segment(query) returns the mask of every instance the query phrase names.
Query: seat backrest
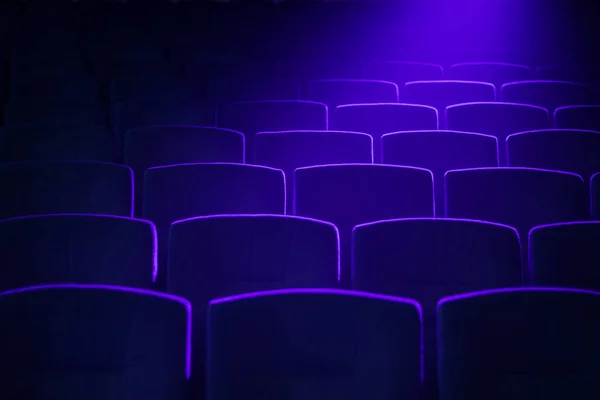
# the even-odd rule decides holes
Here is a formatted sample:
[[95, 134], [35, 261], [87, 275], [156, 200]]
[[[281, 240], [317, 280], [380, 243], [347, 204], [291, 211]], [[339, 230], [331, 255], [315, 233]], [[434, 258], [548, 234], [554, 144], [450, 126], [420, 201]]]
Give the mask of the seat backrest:
[[415, 301], [365, 293], [334, 290], [299, 289], [254, 293], [212, 301], [209, 307], [208, 338], [209, 347], [207, 399], [233, 400], [238, 397], [241, 389], [248, 397], [272, 400], [293, 396], [309, 398], [346, 399], [355, 400], [369, 398], [389, 400], [401, 397], [408, 400], [417, 400], [420, 383], [420, 308]]
[[532, 282], [537, 286], [547, 286], [581, 288], [600, 291], [600, 256], [598, 256], [597, 245], [600, 239], [600, 222], [584, 222], [562, 223], [539, 226], [532, 229], [529, 234], [529, 264], [532, 274]]
[[0, 185], [4, 194], [0, 200], [0, 219], [22, 216], [42, 214], [76, 213], [101, 214], [131, 217], [132, 213], [133, 193], [133, 174], [130, 168], [122, 165], [98, 162], [78, 161], [32, 161], [0, 164]]
[[454, 169], [489, 167], [498, 167], [498, 143], [495, 137], [481, 134], [450, 131], [415, 131], [390, 133], [382, 136], [382, 151], [384, 164], [400, 165], [424, 168], [433, 171], [436, 208], [436, 216], [443, 217], [444, 197], [444, 174], [448, 171]]
[[587, 181], [595, 172], [600, 171], [600, 132], [577, 130], [561, 130], [555, 129], [524, 132], [511, 135], [506, 139], [507, 153], [507, 162], [509, 167], [528, 167], [562, 171], [575, 173], [581, 176]]
[[145, 218], [153, 221], [161, 228], [166, 228], [175, 221], [200, 216], [219, 214], [260, 213], [285, 214], [285, 198], [284, 175], [281, 170], [266, 167], [229, 163], [198, 163], [196, 164], [184, 164], [150, 168], [145, 172], [143, 214]]
[[561, 129], [578, 129], [600, 131], [600, 105], [588, 105], [586, 106], [566, 106], [557, 108], [554, 112], [554, 127]]
[[339, 264], [339, 248], [337, 228], [332, 224], [316, 220], [292, 216], [255, 214], [247, 215], [222, 215], [193, 218], [176, 222], [171, 225], [169, 237], [168, 288], [170, 292], [189, 299], [200, 307], [199, 314], [212, 298], [228, 296], [251, 291], [290, 287], [336, 287]]
[[106, 398], [122, 400], [136, 398], [169, 399], [181, 400], [186, 399], [190, 346], [188, 342], [191, 307], [186, 300], [165, 294], [115, 286], [61, 284], [26, 288], [5, 292], [0, 295], [0, 315], [11, 328], [2, 330], [0, 352], [4, 372], [1, 379], [0, 396], [7, 399], [26, 398]]
[[157, 272], [156, 255], [157, 240], [155, 226], [147, 221], [112, 216], [75, 214], [63, 214], [13, 218], [0, 221], [0, 263], [3, 267], [0, 291], [35, 285], [68, 282], [87, 284], [104, 284], [143, 288], [150, 288]]
[[570, 173], [528, 168], [481, 168], [450, 171], [445, 174], [445, 216], [449, 218], [465, 218], [500, 223], [517, 228], [523, 241], [522, 245], [527, 246], [526, 240], [529, 230], [535, 226], [554, 223], [589, 219], [589, 209], [584, 182], [581, 176]]
[[540, 288], [518, 288], [479, 292], [445, 298], [438, 305], [439, 383], [440, 400], [461, 399], [470, 400], [483, 399], [517, 399], [579, 398], [592, 399], [600, 396], [600, 389], [596, 377], [600, 368], [600, 348], [597, 338], [600, 334], [600, 293], [570, 289]]
[[547, 110], [543, 108], [524, 104], [479, 102], [481, 103], [474, 103], [459, 104], [447, 107], [445, 112], [447, 120], [448, 129], [467, 132], [472, 132], [493, 135], [498, 139], [499, 147], [499, 160], [500, 166], [506, 166], [505, 140], [508, 135], [520, 132], [550, 128], [550, 118]]

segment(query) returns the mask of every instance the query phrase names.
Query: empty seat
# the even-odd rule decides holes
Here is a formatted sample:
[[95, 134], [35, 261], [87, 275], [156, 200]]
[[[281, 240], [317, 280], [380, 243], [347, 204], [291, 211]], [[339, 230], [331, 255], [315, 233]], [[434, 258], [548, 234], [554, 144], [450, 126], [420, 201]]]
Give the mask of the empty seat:
[[491, 83], [499, 90], [502, 85], [509, 82], [522, 81], [527, 80], [532, 78], [532, 72], [530, 68], [524, 65], [499, 62], [469, 62], [451, 65], [447, 72], [448, 78], [454, 80], [477, 81]]
[[74, 161], [33, 161], [0, 164], [0, 186], [4, 194], [0, 199], [0, 219], [22, 216], [41, 214], [81, 213], [113, 215], [130, 217], [132, 213], [133, 191], [133, 173], [127, 166], [98, 162]]
[[126, 132], [132, 129], [151, 126], [172, 125], [205, 126], [214, 126], [215, 106], [204, 101], [184, 96], [170, 96], [166, 95], [162, 97], [144, 97], [118, 103], [114, 107], [112, 116], [118, 145], [119, 154], [122, 154]]
[[417, 81], [428, 81], [441, 80], [443, 77], [443, 66], [436, 64], [417, 62], [389, 61], [377, 61], [368, 63], [363, 66], [363, 76], [367, 79], [379, 79], [396, 83], [399, 88], [401, 101], [406, 102], [404, 91], [404, 84], [408, 82]]
[[506, 165], [506, 150], [504, 145], [506, 137], [511, 134], [520, 132], [550, 128], [550, 118], [546, 109], [539, 107], [522, 104], [502, 103], [487, 103], [474, 103], [460, 104], [447, 107], [446, 114], [448, 128], [454, 130], [487, 134], [497, 137], [499, 145], [499, 160], [500, 166]]
[[307, 82], [305, 90], [305, 96], [307, 100], [315, 101], [326, 104], [330, 110], [334, 110], [336, 106], [347, 104], [374, 103], [398, 103], [398, 86], [394, 83], [386, 81], [370, 80], [326, 79], [328, 80], [318, 80]]
[[242, 390], [247, 397], [273, 400], [293, 396], [310, 399], [372, 399], [390, 400], [399, 398], [417, 400], [420, 383], [420, 306], [411, 300], [358, 292], [333, 290], [297, 289], [255, 293], [215, 300], [209, 305], [208, 342], [210, 347], [208, 361], [208, 399], [234, 400]]
[[346, 164], [300, 168], [295, 171], [295, 183], [294, 214], [331, 222], [337, 226], [340, 232], [342, 270], [341, 275], [342, 284], [348, 285], [351, 254], [351, 234], [353, 227], [359, 224], [392, 218], [433, 217], [434, 213], [433, 184], [431, 172], [424, 169], [386, 165]]
[[492, 102], [496, 100], [496, 91], [494, 85], [490, 83], [463, 81], [417, 81], [405, 83], [406, 102], [416, 104], [428, 105], [434, 107], [438, 110], [440, 122], [440, 128], [445, 128], [446, 126], [444, 111], [447, 107], [455, 104], [473, 102]]
[[438, 130], [438, 117], [436, 109], [428, 106], [407, 104], [356, 104], [337, 106], [331, 122], [332, 128], [348, 131], [363, 132], [373, 136], [375, 161], [381, 163], [381, 136], [388, 133], [400, 131], [423, 130]]
[[593, 219], [600, 219], [600, 173], [595, 173], [591, 178], [590, 182], [591, 190], [591, 211]]
[[353, 288], [357, 290], [413, 298], [423, 306], [425, 315], [434, 316], [436, 302], [445, 296], [472, 291], [521, 285], [521, 262], [519, 236], [514, 228], [503, 225], [478, 221], [454, 219], [427, 219], [400, 219], [374, 222], [356, 226], [353, 231]]
[[227, 102], [246, 101], [297, 100], [300, 98], [300, 86], [298, 82], [294, 80], [273, 78], [269, 79], [240, 79], [224, 78], [208, 84], [208, 96], [217, 103], [221, 104]]
[[245, 101], [226, 104], [219, 109], [218, 116], [218, 125], [222, 127], [232, 129], [243, 133], [246, 138], [246, 154], [253, 154], [254, 137], [258, 132], [269, 131], [304, 130], [324, 130], [328, 129], [327, 105], [319, 103], [304, 101]]
[[580, 288], [600, 291], [600, 256], [598, 252], [598, 244], [600, 240], [600, 222], [576, 222], [546, 225], [533, 228], [529, 234], [530, 245], [529, 250], [529, 264], [532, 274], [532, 281], [534, 285], [545, 286]]
[[575, 105], [583, 105], [594, 104], [595, 98], [594, 92], [592, 88], [586, 85], [578, 83], [558, 81], [524, 81], [518, 82], [508, 83], [502, 86], [501, 93], [501, 101], [534, 105], [546, 108], [549, 112], [553, 113], [556, 108], [564, 106]]
[[199, 164], [184, 164], [151, 168], [145, 172], [142, 217], [156, 223], [159, 240], [159, 267], [164, 267], [166, 259], [166, 240], [170, 224], [176, 221], [194, 217], [221, 214], [285, 214], [285, 177], [283, 171], [266, 167], [227, 163], [203, 163]]
[[142, 128], [133, 129], [127, 132], [125, 144], [124, 162], [133, 169], [137, 183], [136, 188], [136, 212], [141, 211], [141, 197], [143, 193], [143, 179], [145, 171], [149, 168], [153, 167], [187, 163], [218, 162], [245, 163], [244, 136], [239, 132], [221, 128], [192, 126], [151, 126]]
[[191, 306], [185, 299], [149, 291], [113, 286], [62, 284], [32, 287], [5, 292], [0, 295], [0, 316], [11, 329], [3, 329], [1, 335], [0, 357], [4, 371], [0, 380], [0, 397], [8, 399], [34, 398], [105, 399], [128, 399], [139, 398], [161, 400], [186, 400], [190, 347], [188, 340]]
[[578, 129], [600, 131], [600, 106], [589, 105], [587, 106], [566, 106], [557, 108], [554, 112], [554, 124], [556, 128], [563, 129]]
[[206, 350], [205, 346], [206, 318], [205, 312], [209, 301], [215, 298], [262, 290], [306, 287], [317, 288], [336, 287], [339, 273], [339, 242], [337, 230], [332, 224], [315, 220], [289, 216], [263, 215], [223, 215], [195, 218], [176, 222], [170, 227], [168, 270], [168, 292], [190, 299], [194, 307], [193, 340], [194, 363], [191, 383], [194, 393], [202, 393], [204, 385]]
[[286, 190], [287, 204], [291, 207], [293, 200], [293, 192], [294, 185], [293, 176], [296, 168], [327, 164], [356, 163], [373, 163], [373, 140], [371, 136], [363, 133], [332, 131], [286, 131], [284, 132], [262, 132], [256, 135], [255, 141], [254, 164], [277, 168], [283, 170], [286, 175]]
[[521, 236], [525, 256], [527, 253], [527, 237], [529, 230], [538, 225], [588, 219], [589, 209], [584, 182], [581, 176], [570, 173], [528, 168], [480, 168], [450, 171], [445, 174], [445, 216], [449, 218], [465, 218], [500, 223], [515, 227]]
[[466, 220], [430, 219], [399, 219], [371, 223], [356, 226], [353, 231], [353, 242], [352, 285], [357, 290], [411, 298], [422, 304], [424, 317], [425, 386], [434, 392], [436, 379], [435, 306], [437, 301], [445, 296], [471, 291], [520, 285], [522, 281], [521, 258], [519, 238], [515, 229], [502, 225]]
[[595, 172], [600, 171], [600, 132], [577, 130], [555, 130], [543, 130], [524, 132], [511, 135], [506, 140], [508, 165], [512, 167], [527, 167], [563, 171], [575, 173], [581, 176], [587, 181]]
[[600, 387], [597, 376], [600, 365], [600, 347], [597, 339], [600, 334], [600, 293], [570, 289], [536, 288], [515, 288], [472, 293], [445, 298], [438, 305], [439, 380], [440, 400], [513, 399], [517, 400], [534, 399], [560, 399], [573, 398], [591, 400], [600, 397]]
[[495, 137], [481, 134], [450, 131], [419, 131], [397, 132], [383, 135], [382, 142], [383, 164], [410, 166], [424, 168], [432, 171], [434, 181], [436, 216], [441, 217], [444, 212], [444, 175], [447, 171], [455, 169], [490, 167], [498, 167], [498, 143]]
[[114, 140], [112, 131], [106, 127], [98, 126], [76, 125], [48, 123], [33, 123], [27, 124], [8, 126], [3, 130], [3, 134], [1, 138], [2, 161], [54, 160], [78, 160], [101, 161], [109, 162], [114, 161]]
[[78, 283], [119, 285], [142, 288], [149, 288], [156, 273], [156, 232], [153, 224], [147, 221], [120, 217], [78, 214], [63, 214], [13, 218], [0, 221], [0, 255], [3, 277], [0, 283], [0, 291], [41, 284], [71, 282]]

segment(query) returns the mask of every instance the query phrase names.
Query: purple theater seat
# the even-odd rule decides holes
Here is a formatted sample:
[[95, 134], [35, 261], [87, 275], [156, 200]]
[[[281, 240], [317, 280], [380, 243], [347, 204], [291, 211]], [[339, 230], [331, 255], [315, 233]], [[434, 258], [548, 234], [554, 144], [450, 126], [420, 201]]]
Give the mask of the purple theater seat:
[[29, 215], [71, 213], [116, 215], [128, 217], [132, 216], [133, 193], [133, 173], [131, 169], [122, 165], [108, 163], [87, 161], [33, 161], [0, 164], [0, 185], [5, 196], [0, 199], [0, 219]]
[[319, 103], [306, 101], [244, 101], [225, 104], [218, 110], [218, 126], [235, 130], [244, 133], [246, 140], [246, 154], [251, 155], [254, 151], [254, 137], [258, 132], [271, 131], [304, 130], [328, 130], [327, 105]]
[[172, 125], [170, 126], [152, 126], [134, 129], [127, 132], [125, 142], [124, 162], [134, 170], [136, 185], [136, 200], [135, 211], [137, 216], [141, 211], [141, 199], [143, 195], [143, 179], [145, 171], [149, 168], [153, 167], [189, 163], [222, 162], [239, 163], [245, 163], [244, 142], [244, 137], [242, 133], [226, 129], [210, 127]]
[[391, 61], [377, 61], [368, 63], [363, 66], [363, 77], [366, 79], [377, 79], [394, 82], [398, 85], [400, 93], [400, 100], [404, 103], [406, 100], [404, 90], [404, 84], [408, 82], [417, 81], [430, 81], [441, 80], [443, 77], [443, 66], [436, 64], [417, 62]]
[[583, 105], [594, 104], [595, 100], [595, 95], [592, 87], [579, 83], [559, 81], [525, 81], [508, 83], [502, 86], [501, 91], [501, 95], [502, 101], [508, 102], [528, 104], [542, 107], [553, 113], [556, 108], [564, 106], [575, 105]]
[[208, 337], [209, 348], [207, 400], [236, 400], [242, 392], [246, 398], [272, 400], [286, 398], [321, 399], [373, 399], [388, 400], [399, 399], [414, 400], [419, 398], [420, 382], [420, 360], [421, 310], [417, 302], [405, 299], [351, 291], [307, 289], [298, 289], [254, 293], [211, 301], [209, 308]]
[[419, 217], [434, 217], [434, 203], [432, 174], [428, 169], [383, 165], [355, 164], [342, 164], [299, 168], [295, 172], [294, 215], [314, 218], [334, 223], [340, 230], [342, 274], [341, 279], [343, 285], [348, 285], [351, 254], [351, 232], [356, 225], [385, 219]]
[[600, 222], [584, 222], [562, 223], [539, 226], [532, 229], [529, 234], [529, 263], [532, 273], [532, 283], [537, 286], [550, 286], [580, 288], [600, 291], [600, 255], [598, 251], [598, 243], [600, 243]]
[[548, 170], [525, 168], [479, 168], [449, 171], [445, 175], [445, 218], [465, 218], [500, 223], [515, 227], [522, 238], [523, 256], [526, 256], [528, 245], [526, 240], [529, 230], [535, 226], [554, 223], [589, 219], [589, 209], [584, 182], [581, 176], [575, 174]]
[[13, 218], [0, 221], [0, 263], [4, 266], [0, 283], [0, 291], [35, 285], [67, 282], [116, 285], [149, 289], [157, 271], [156, 250], [157, 245], [156, 230], [153, 224], [147, 221], [113, 216], [77, 214], [61, 214]]
[[376, 103], [398, 103], [398, 86], [394, 83], [386, 81], [372, 80], [344, 79], [324, 79], [322, 80], [314, 80], [307, 83], [305, 89], [305, 96], [307, 100], [315, 101], [326, 104], [330, 110], [335, 110], [336, 106], [347, 104]]
[[424, 168], [432, 171], [434, 182], [436, 216], [443, 216], [444, 192], [444, 174], [448, 171], [454, 169], [489, 167], [498, 167], [498, 143], [495, 137], [481, 134], [451, 131], [444, 131], [428, 130], [426, 131], [411, 131], [390, 133], [382, 136], [382, 155], [384, 164], [400, 165]]
[[109, 162], [114, 161], [114, 136], [111, 130], [105, 127], [76, 124], [46, 123], [31, 123], [27, 124], [7, 126], [4, 130], [1, 138], [2, 158], [4, 162], [39, 160], [80, 160]]
[[472, 400], [581, 399], [592, 400], [600, 397], [600, 385], [597, 378], [600, 367], [600, 347], [597, 339], [600, 334], [600, 293], [573, 289], [543, 288], [515, 288], [479, 292], [445, 298], [438, 303], [439, 383], [439, 400]]
[[258, 101], [281, 100], [300, 100], [300, 85], [296, 80], [273, 78], [252, 79], [236, 78], [224, 78], [208, 84], [208, 96], [218, 104], [240, 101]]
[[472, 291], [521, 285], [522, 277], [519, 235], [515, 229], [504, 225], [480, 221], [457, 219], [418, 218], [386, 220], [356, 226], [353, 230], [353, 260], [352, 265], [353, 289], [363, 291], [412, 298], [422, 304], [425, 316], [434, 316], [436, 302], [445, 296]]
[[[227, 163], [200, 163], [198, 164], [183, 164], [151, 168], [146, 171], [143, 188], [144, 194], [143, 198], [142, 217], [154, 222], [157, 227], [159, 242], [159, 270], [166, 265], [167, 234], [170, 224], [176, 221], [194, 217], [221, 214], [286, 214], [285, 176], [283, 171], [267, 167]], [[165, 275], [159, 274], [159, 285]]]
[[447, 72], [448, 78], [454, 80], [476, 81], [494, 84], [497, 90], [505, 83], [528, 80], [532, 78], [533, 74], [530, 68], [524, 65], [499, 62], [469, 62], [451, 65]]
[[115, 286], [61, 284], [23, 288], [0, 294], [0, 314], [11, 329], [2, 329], [0, 351], [3, 368], [0, 380], [0, 397], [4, 399], [114, 399], [187, 400], [187, 379], [189, 375], [190, 329], [191, 306], [185, 299], [149, 291]]
[[543, 108], [524, 104], [479, 102], [453, 105], [446, 108], [445, 112], [448, 129], [467, 132], [473, 132], [492, 135], [498, 139], [499, 145], [499, 166], [506, 166], [505, 140], [508, 135], [519, 132], [551, 128], [550, 118], [547, 110]]
[[424, 317], [425, 387], [434, 392], [436, 383], [435, 305], [442, 297], [470, 291], [521, 285], [522, 280], [520, 239], [515, 229], [503, 225], [467, 220], [435, 219], [397, 219], [358, 225], [353, 229], [353, 240], [352, 285], [355, 290], [378, 293], [415, 299], [422, 305]]
[[591, 209], [592, 219], [600, 219], [600, 172], [593, 174], [590, 180], [591, 198]]
[[338, 106], [332, 118], [331, 124], [333, 128], [342, 130], [367, 133], [373, 136], [374, 142], [375, 162], [381, 162], [380, 152], [382, 135], [393, 132], [415, 130], [438, 130], [438, 114], [435, 108], [427, 106], [407, 104], [379, 103], [381, 104], [353, 104]]
[[151, 126], [172, 125], [205, 126], [214, 126], [215, 107], [197, 95], [184, 94], [178, 95], [165, 94], [161, 96], [139, 98], [119, 103], [114, 106], [112, 116], [118, 145], [117, 152], [122, 155], [126, 133], [132, 129]]
[[444, 111], [447, 107], [455, 104], [473, 102], [492, 102], [496, 100], [496, 90], [493, 84], [484, 82], [464, 81], [446, 81], [421, 81], [409, 82], [405, 84], [406, 102], [408, 103], [426, 105], [434, 107], [438, 110], [440, 123], [439, 124], [440, 128], [447, 128]]
[[191, 382], [194, 393], [204, 393], [204, 385], [206, 350], [205, 346], [206, 318], [205, 311], [210, 300], [215, 298], [262, 290], [310, 287], [332, 288], [338, 286], [339, 264], [339, 238], [337, 228], [332, 224], [315, 220], [289, 216], [267, 215], [219, 215], [178, 221], [171, 225], [169, 237], [168, 292], [189, 299], [194, 306], [193, 372]]
[[282, 132], [261, 132], [255, 136], [254, 164], [277, 168], [283, 170], [286, 176], [286, 190], [287, 204], [291, 206], [293, 201], [293, 191], [294, 185], [293, 178], [295, 169], [309, 166], [329, 164], [352, 163], [373, 163], [373, 137], [363, 133], [334, 131], [286, 131]]
[[596, 105], [590, 105], [586, 106], [566, 106], [557, 108], [554, 112], [554, 127], [561, 129], [578, 129], [600, 131], [600, 106]]
[[506, 141], [508, 167], [527, 167], [562, 171], [575, 173], [581, 176], [587, 181], [595, 172], [600, 171], [600, 132], [577, 130], [569, 130], [551, 129], [525, 132], [509, 135]]

